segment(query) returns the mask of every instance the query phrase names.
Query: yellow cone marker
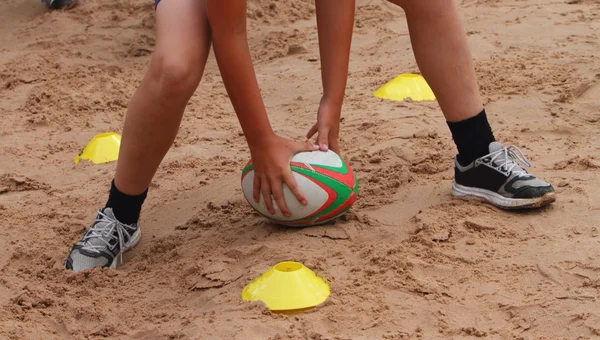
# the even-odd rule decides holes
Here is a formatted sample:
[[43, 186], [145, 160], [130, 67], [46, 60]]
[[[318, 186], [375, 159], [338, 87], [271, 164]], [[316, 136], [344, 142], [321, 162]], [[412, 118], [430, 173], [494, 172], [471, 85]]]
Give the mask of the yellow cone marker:
[[432, 101], [436, 99], [433, 92], [423, 77], [415, 74], [401, 74], [384, 85], [374, 92], [374, 96], [384, 99], [389, 99], [399, 101], [410, 99], [414, 101]]
[[317, 306], [325, 301], [328, 297], [330, 293], [330, 288], [327, 282], [302, 264], [295, 262], [281, 262], [248, 284], [242, 291], [242, 299], [245, 301], [262, 301], [270, 311], [286, 311], [303, 309]]
[[89, 142], [81, 153], [74, 158], [74, 163], [78, 164], [80, 160], [88, 160], [96, 164], [111, 162], [118, 159], [119, 151], [121, 140], [121, 136], [116, 133], [105, 133], [97, 135]]

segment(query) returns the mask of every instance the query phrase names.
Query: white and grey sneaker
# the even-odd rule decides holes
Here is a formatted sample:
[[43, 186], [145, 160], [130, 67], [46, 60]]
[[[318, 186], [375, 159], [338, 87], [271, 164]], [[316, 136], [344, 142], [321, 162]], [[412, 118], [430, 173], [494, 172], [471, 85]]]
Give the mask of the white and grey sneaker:
[[467, 166], [462, 166], [456, 159], [455, 164], [455, 180], [453, 187], [452, 194], [457, 197], [467, 199], [474, 199], [486, 201], [500, 208], [511, 209], [537, 208], [548, 205], [556, 200], [555, 190], [550, 184], [535, 177], [522, 168], [519, 163], [529, 167], [531, 166], [521, 151], [515, 146], [504, 147], [498, 142], [494, 142], [489, 145], [489, 154], [478, 159]]
[[122, 263], [122, 254], [136, 245], [140, 239], [140, 232], [139, 223], [129, 225], [119, 222], [115, 217], [111, 208], [104, 208], [99, 211], [95, 220], [79, 242], [72, 246], [70, 253], [65, 263], [65, 268], [76, 272], [100, 266], [105, 267], [116, 268], [118, 256]]

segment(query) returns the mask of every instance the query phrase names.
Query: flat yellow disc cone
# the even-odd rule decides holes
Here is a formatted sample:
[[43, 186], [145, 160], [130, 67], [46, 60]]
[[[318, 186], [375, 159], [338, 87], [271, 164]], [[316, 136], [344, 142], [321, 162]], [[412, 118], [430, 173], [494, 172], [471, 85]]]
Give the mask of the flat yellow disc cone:
[[330, 293], [330, 288], [327, 282], [302, 264], [295, 262], [282, 262], [270, 269], [261, 276], [249, 283], [242, 291], [242, 299], [245, 301], [262, 301], [270, 311], [285, 311], [302, 309], [316, 306], [324, 302], [328, 297]]
[[415, 74], [401, 74], [384, 85], [374, 92], [374, 96], [384, 99], [389, 99], [398, 101], [402, 101], [407, 99], [411, 99], [414, 101], [432, 101], [436, 99], [433, 92], [423, 77]]
[[81, 153], [73, 159], [76, 165], [81, 160], [88, 160], [96, 164], [111, 162], [118, 159], [119, 151], [121, 140], [121, 136], [116, 133], [106, 133], [97, 135], [89, 142]]

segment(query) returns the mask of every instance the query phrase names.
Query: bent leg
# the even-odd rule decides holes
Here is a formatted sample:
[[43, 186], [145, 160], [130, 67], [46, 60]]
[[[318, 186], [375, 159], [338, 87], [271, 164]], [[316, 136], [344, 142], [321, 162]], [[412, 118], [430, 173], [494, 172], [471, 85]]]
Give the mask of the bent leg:
[[163, 0], [157, 5], [156, 20], [156, 48], [149, 68], [138, 89], [134, 95], [128, 109], [123, 131], [122, 141], [115, 179], [115, 184], [121, 192], [130, 195], [139, 195], [147, 189], [159, 165], [174, 141], [187, 103], [197, 87], [203, 73], [210, 47], [210, 33], [205, 11], [205, 1], [191, 0]]
[[98, 212], [97, 217], [78, 243], [73, 246], [65, 262], [65, 269], [77, 271], [85, 270], [98, 266], [115, 268], [123, 253], [137, 244], [141, 236], [138, 220], [147, 189], [161, 161], [172, 144], [177, 132], [186, 104], [200, 81], [208, 55], [210, 46], [210, 34], [204, 8], [204, 1], [192, 0], [162, 0], [157, 9], [157, 40], [156, 49], [149, 68], [129, 106], [125, 122], [116, 174], [106, 207]]

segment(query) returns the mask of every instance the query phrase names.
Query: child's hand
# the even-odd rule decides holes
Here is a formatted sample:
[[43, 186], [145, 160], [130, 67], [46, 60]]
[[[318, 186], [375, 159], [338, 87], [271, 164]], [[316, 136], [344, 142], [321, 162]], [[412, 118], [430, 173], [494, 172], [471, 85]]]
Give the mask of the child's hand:
[[265, 138], [259, 143], [250, 147], [255, 174], [253, 186], [253, 198], [258, 204], [261, 193], [264, 199], [268, 212], [275, 215], [275, 211], [271, 196], [272, 195], [284, 216], [290, 216], [291, 214], [284, 199], [283, 192], [283, 182], [287, 185], [301, 204], [306, 205], [307, 201], [305, 197], [299, 188], [295, 180], [290, 167], [290, 161], [295, 154], [301, 152], [318, 150], [318, 146], [311, 144], [307, 142], [303, 143], [291, 141], [276, 135]]
[[322, 101], [317, 116], [317, 123], [311, 128], [307, 134], [307, 138], [310, 139], [317, 133], [317, 143], [321, 151], [326, 151], [330, 149], [339, 155], [340, 152], [338, 138], [339, 140], [339, 128], [341, 112], [341, 105], [332, 104]]

